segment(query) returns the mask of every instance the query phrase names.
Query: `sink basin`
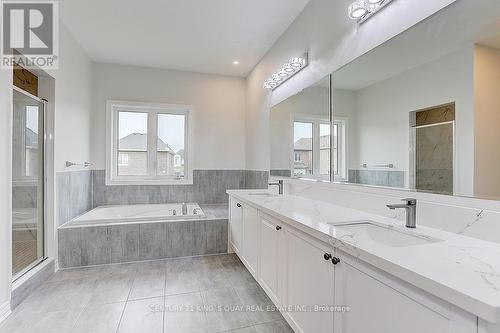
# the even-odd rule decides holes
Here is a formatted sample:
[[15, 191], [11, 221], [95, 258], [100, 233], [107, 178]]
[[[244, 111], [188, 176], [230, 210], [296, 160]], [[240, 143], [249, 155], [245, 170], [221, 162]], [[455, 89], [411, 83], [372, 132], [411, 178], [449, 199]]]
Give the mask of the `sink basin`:
[[274, 197], [278, 195], [276, 194], [265, 192], [262, 193], [251, 193], [247, 195], [251, 196], [255, 196], [270, 197]]
[[362, 239], [366, 239], [392, 247], [404, 247], [415, 246], [439, 242], [443, 241], [442, 240], [422, 235], [418, 235], [391, 228], [387, 226], [376, 224], [372, 222], [360, 222], [356, 223], [339, 225], [333, 225], [341, 231], [346, 231], [351, 234], [355, 234], [355, 238], [360, 240]]

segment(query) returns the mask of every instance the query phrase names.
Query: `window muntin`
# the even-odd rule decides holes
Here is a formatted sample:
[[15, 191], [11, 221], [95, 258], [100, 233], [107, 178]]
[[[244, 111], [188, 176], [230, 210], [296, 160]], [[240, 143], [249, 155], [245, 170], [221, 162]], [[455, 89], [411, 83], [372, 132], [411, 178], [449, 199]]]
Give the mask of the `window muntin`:
[[187, 106], [117, 101], [108, 101], [108, 133], [106, 173], [106, 183], [111, 185], [142, 184], [192, 184], [191, 154], [189, 126], [192, 107]]

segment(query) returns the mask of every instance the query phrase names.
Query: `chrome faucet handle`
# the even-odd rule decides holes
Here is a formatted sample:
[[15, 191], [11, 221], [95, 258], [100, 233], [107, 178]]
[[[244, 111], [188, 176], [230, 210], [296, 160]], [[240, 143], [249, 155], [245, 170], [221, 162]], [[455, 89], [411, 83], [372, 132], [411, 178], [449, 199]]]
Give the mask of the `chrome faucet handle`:
[[417, 200], [413, 198], [407, 198], [400, 200], [404, 202], [408, 205], [413, 206], [417, 204]]

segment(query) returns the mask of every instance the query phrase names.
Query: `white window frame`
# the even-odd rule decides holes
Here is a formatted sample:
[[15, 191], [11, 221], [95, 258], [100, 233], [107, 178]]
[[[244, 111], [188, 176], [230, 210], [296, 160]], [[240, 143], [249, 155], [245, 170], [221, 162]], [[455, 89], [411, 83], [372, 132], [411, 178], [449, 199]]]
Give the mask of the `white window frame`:
[[[333, 181], [342, 182], [348, 181], [348, 172], [347, 168], [348, 164], [348, 153], [347, 155], [348, 147], [348, 135], [347, 137], [348, 129], [348, 117], [335, 116], [333, 123], [335, 125], [339, 125], [338, 140], [338, 156], [339, 164], [338, 168], [339, 170], [338, 174], [335, 174], [334, 169], [334, 161], [333, 157], [334, 147], [332, 140], [331, 147], [331, 166]], [[333, 125], [332, 127], [331, 136], [333, 141], [334, 136]]]
[[[193, 122], [192, 117], [194, 108], [189, 105], [184, 105], [157, 103], [151, 103], [115, 100], [107, 100], [106, 143], [106, 185], [178, 185], [193, 184], [193, 158], [192, 135]], [[146, 176], [118, 176], [118, 112], [136, 112], [148, 114], [148, 171]], [[178, 178], [172, 175], [165, 176], [157, 175], [157, 144], [158, 114], [170, 114], [185, 115], [185, 120], [184, 157], [185, 173], [183, 178]]]

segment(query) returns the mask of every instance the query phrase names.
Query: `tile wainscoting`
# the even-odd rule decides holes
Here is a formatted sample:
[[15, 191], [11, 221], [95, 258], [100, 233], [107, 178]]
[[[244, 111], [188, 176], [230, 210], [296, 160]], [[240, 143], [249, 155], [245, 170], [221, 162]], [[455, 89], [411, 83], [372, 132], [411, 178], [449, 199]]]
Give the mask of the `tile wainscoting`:
[[228, 197], [226, 193], [226, 189], [252, 189], [267, 188], [268, 178], [268, 171], [238, 170], [193, 170], [193, 185], [122, 185], [106, 186], [105, 181], [105, 170], [85, 170], [83, 171], [57, 172], [57, 182], [58, 224], [59, 226], [79, 215], [96, 207], [103, 205], [172, 203], [185, 202], [196, 202], [202, 204], [214, 204], [227, 203]]

